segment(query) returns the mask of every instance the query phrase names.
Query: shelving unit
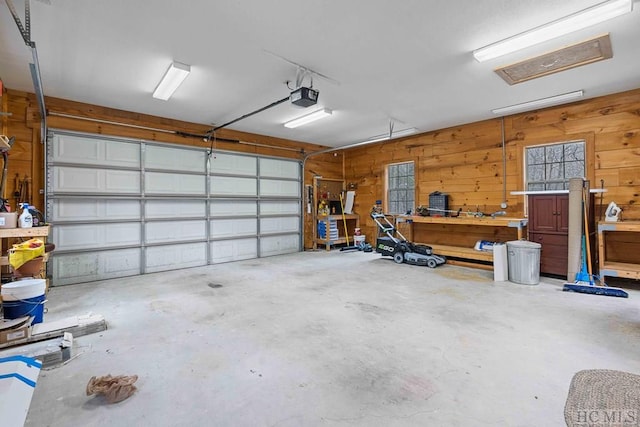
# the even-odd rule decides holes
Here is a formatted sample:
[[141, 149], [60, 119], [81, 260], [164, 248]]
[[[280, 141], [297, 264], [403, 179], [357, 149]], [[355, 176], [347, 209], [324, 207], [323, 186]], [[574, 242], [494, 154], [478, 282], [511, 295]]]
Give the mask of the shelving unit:
[[640, 263], [635, 263], [612, 261], [607, 258], [607, 249], [606, 241], [608, 233], [620, 232], [640, 233], [640, 221], [626, 221], [622, 222], [598, 222], [598, 229], [599, 265], [599, 273], [603, 281], [605, 276], [614, 277], [620, 277], [640, 280]]
[[346, 244], [347, 240], [344, 233], [345, 232], [344, 221], [346, 221], [347, 231], [349, 234], [349, 244], [353, 244], [353, 237], [355, 229], [359, 227], [359, 215], [355, 214], [345, 214], [343, 220], [343, 215], [332, 215], [318, 216], [317, 221], [317, 228], [324, 228], [325, 232], [324, 235], [318, 234], [315, 240], [315, 244], [321, 244], [325, 245], [326, 251], [330, 250], [332, 245], [341, 244]]
[[[343, 244], [347, 243], [347, 239], [345, 235], [345, 221], [350, 245], [353, 242], [352, 237], [354, 235], [355, 229], [359, 227], [359, 215], [355, 214], [345, 214], [343, 219], [340, 195], [344, 189], [344, 180], [315, 177], [313, 189], [313, 216], [314, 220], [313, 237], [313, 248], [317, 249], [317, 244], [324, 245], [328, 252], [332, 245]], [[326, 207], [326, 211], [321, 211], [319, 207], [322, 202]]]
[[[0, 238], [2, 250], [2, 256], [0, 256], [0, 267], [5, 266], [9, 266], [9, 261], [7, 252], [10, 247], [9, 240], [12, 239], [19, 239], [26, 240], [39, 237], [46, 243], [47, 238], [50, 232], [50, 225], [35, 227], [27, 228], [22, 228], [0, 229]], [[48, 259], [48, 252], [43, 255], [45, 266]]]

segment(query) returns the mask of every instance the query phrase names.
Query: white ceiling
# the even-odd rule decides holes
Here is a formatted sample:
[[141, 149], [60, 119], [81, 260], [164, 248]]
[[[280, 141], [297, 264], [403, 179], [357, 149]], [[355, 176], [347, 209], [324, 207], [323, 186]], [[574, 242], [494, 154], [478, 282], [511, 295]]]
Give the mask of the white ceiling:
[[[406, 0], [402, 1], [368, 0], [333, 1], [323, 0], [249, 0], [237, 1], [183, 0], [43, 0], [31, 2], [31, 35], [36, 43], [45, 95], [204, 124], [222, 124], [289, 95], [285, 80], [295, 81], [296, 67], [267, 52], [274, 53], [337, 80], [340, 85], [315, 77], [312, 86], [320, 91], [318, 106], [304, 109], [285, 103], [232, 125], [233, 129], [331, 146], [347, 145], [389, 131], [389, 119], [395, 119], [395, 131], [415, 126], [422, 132], [492, 118], [491, 109], [581, 89], [590, 98], [640, 87], [640, 4], [636, 1], [634, 12], [524, 51], [479, 64], [470, 53], [480, 47], [601, 2], [603, 0]], [[611, 36], [614, 58], [510, 87], [493, 72], [494, 68], [608, 32]], [[32, 58], [5, 4], [0, 4], [0, 77], [8, 88], [34, 92], [28, 65]], [[150, 95], [172, 60], [192, 65], [192, 73], [169, 101], [154, 100]], [[332, 117], [295, 129], [284, 128], [282, 122], [323, 107], [334, 110]], [[24, 0], [13, 1], [24, 22]]]

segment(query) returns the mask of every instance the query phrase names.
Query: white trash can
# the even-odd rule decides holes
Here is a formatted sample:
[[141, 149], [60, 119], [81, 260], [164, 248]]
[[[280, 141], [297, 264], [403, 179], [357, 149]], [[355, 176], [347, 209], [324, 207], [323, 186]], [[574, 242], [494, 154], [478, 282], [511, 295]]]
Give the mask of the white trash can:
[[494, 277], [494, 281], [508, 281], [508, 264], [507, 249], [507, 245], [503, 243], [497, 243], [493, 245], [493, 259]]
[[508, 262], [508, 277], [509, 281], [520, 284], [531, 285], [535, 285], [539, 283], [540, 273], [540, 259], [541, 245], [537, 243], [522, 240], [512, 241], [507, 242]]

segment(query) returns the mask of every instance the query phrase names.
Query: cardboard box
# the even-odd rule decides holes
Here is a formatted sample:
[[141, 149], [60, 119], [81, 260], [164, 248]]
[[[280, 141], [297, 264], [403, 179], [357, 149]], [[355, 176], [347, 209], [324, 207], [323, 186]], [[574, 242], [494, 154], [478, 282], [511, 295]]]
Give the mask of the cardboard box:
[[17, 222], [18, 216], [17, 212], [0, 212], [0, 229], [4, 229], [17, 228]]
[[0, 344], [10, 344], [17, 343], [22, 341], [26, 341], [31, 335], [31, 325], [30, 324], [17, 328], [4, 330], [0, 331]]

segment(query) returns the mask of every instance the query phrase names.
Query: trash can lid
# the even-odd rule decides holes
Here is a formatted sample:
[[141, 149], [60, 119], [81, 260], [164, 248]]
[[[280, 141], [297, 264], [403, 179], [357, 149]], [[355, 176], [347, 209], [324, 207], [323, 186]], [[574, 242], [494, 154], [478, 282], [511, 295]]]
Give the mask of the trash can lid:
[[534, 249], [538, 249], [541, 248], [541, 244], [533, 242], [522, 240], [517, 240], [515, 241], [509, 241], [507, 242], [507, 246], [522, 248]]

